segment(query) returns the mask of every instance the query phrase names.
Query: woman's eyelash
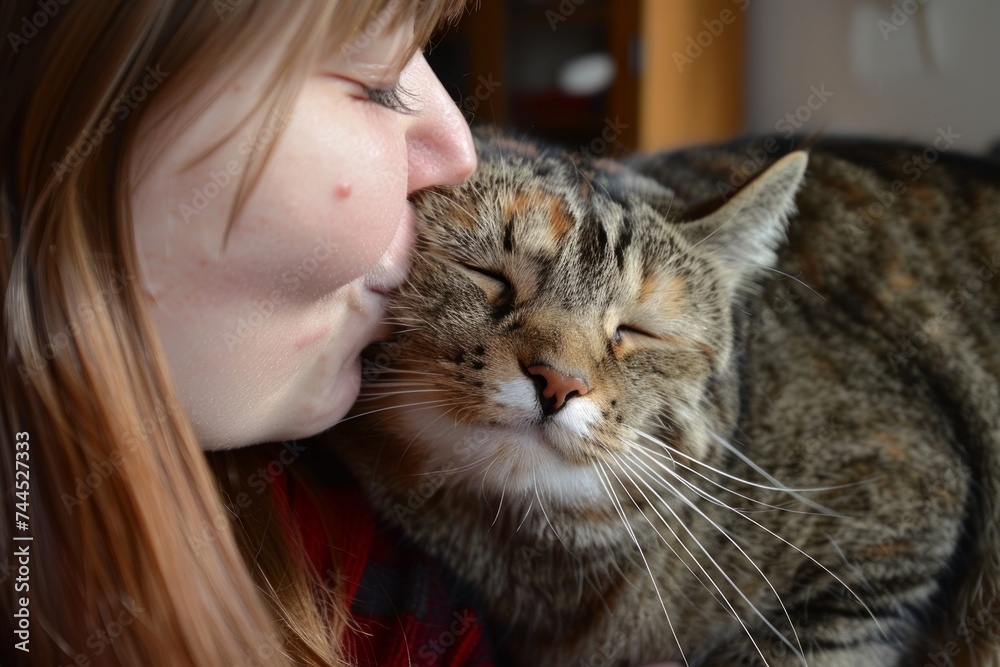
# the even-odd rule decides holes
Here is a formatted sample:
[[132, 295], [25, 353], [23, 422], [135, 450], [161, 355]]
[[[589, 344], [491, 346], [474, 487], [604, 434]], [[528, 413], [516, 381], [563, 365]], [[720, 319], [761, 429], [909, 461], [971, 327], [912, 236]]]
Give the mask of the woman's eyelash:
[[364, 86], [362, 88], [366, 96], [374, 103], [402, 114], [412, 114], [416, 111], [405, 102], [402, 97], [407, 94], [400, 88], [398, 84], [385, 88], [375, 88]]

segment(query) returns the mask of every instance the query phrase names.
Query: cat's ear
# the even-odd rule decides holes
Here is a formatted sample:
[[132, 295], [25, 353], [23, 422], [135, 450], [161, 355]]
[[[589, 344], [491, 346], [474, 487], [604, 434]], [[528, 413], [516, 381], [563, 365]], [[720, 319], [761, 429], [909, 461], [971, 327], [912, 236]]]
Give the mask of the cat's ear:
[[680, 225], [680, 231], [700, 250], [717, 256], [724, 270], [729, 273], [737, 285], [757, 268], [773, 266], [776, 261], [776, 250], [785, 238], [787, 217], [795, 211], [794, 201], [796, 192], [802, 182], [808, 161], [807, 152], [796, 151], [780, 159], [719, 207], [700, 218]]

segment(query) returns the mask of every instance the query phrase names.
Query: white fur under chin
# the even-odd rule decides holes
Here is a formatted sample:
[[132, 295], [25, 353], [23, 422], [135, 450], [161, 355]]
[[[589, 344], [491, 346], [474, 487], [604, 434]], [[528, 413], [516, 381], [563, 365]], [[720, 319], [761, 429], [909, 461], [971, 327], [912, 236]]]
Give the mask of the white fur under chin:
[[546, 501], [581, 506], [607, 504], [607, 493], [594, 466], [570, 463], [557, 452], [556, 448], [579, 440], [570, 429], [585, 430], [599, 415], [599, 410], [589, 401], [561, 418], [566, 421], [555, 431], [564, 433], [565, 443], [554, 444], [552, 436], [544, 440], [538, 426], [496, 427], [455, 423], [452, 412], [435, 408], [409, 411], [398, 417], [406, 432], [412, 434], [411, 454], [419, 455], [427, 474], [455, 475], [457, 479], [447, 479], [447, 483], [467, 482], [498, 500], [504, 494], [509, 500], [515, 496], [535, 497], [536, 493]]

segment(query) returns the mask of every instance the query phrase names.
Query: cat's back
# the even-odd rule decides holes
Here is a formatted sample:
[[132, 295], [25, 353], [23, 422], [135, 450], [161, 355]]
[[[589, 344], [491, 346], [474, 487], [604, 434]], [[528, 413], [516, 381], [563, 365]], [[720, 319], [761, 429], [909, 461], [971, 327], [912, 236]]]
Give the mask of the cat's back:
[[[1000, 664], [996, 636], [985, 632], [1000, 605], [1000, 538], [997, 534], [1000, 475], [1000, 162], [958, 154], [946, 129], [926, 146], [842, 139], [819, 141], [810, 148], [809, 167], [777, 266], [748, 300], [741, 435], [779, 477], [799, 483], [855, 484], [866, 491], [848, 491], [837, 509], [869, 520], [858, 527], [866, 569], [883, 562], [901, 580], [927, 578], [924, 594], [937, 600], [936, 637], [927, 639], [928, 656], [950, 645], [959, 664]], [[794, 146], [775, 137], [637, 158], [632, 166], [673, 189], [684, 203], [725, 200]], [[933, 578], [919, 568], [929, 559], [948, 564]], [[851, 535], [840, 535], [838, 547], [850, 552]], [[978, 651], [964, 645], [981, 642]]]

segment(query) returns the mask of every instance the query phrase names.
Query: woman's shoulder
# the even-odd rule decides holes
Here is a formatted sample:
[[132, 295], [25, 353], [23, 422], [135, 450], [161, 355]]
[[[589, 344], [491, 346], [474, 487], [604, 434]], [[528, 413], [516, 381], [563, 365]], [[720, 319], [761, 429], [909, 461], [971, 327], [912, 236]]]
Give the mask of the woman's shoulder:
[[275, 480], [275, 492], [284, 496], [314, 566], [331, 585], [338, 582], [347, 598], [355, 627], [348, 631], [347, 646], [356, 663], [364, 667], [391, 667], [415, 664], [444, 665], [451, 667], [486, 667], [494, 664], [483, 627], [465, 588], [443, 564], [427, 556], [394, 527], [378, 520], [368, 505], [359, 485], [343, 467], [311, 452], [307, 466], [317, 484], [309, 491], [295, 475], [283, 471]]

